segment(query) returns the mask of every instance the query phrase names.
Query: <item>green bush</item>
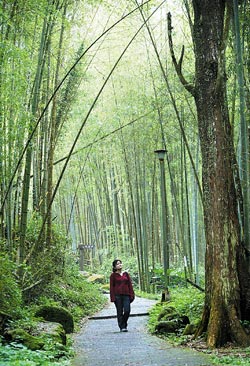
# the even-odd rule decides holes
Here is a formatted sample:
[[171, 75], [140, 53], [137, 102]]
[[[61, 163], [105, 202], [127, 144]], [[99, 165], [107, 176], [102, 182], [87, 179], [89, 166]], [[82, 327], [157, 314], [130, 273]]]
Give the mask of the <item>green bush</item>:
[[82, 318], [92, 314], [99, 310], [106, 301], [106, 297], [99, 291], [99, 285], [91, 284], [84, 278], [75, 264], [74, 265], [73, 260], [66, 266], [63, 276], [58, 276], [44, 288], [42, 293], [37, 302], [38, 305], [54, 305], [61, 306], [69, 310], [73, 316], [76, 323]]
[[20, 290], [16, 280], [15, 279], [16, 266], [13, 262], [9, 260], [8, 256], [6, 254], [0, 253], [0, 294], [1, 292], [0, 301], [0, 311], [4, 312], [10, 315], [14, 316], [18, 314], [22, 301], [21, 291]]
[[198, 290], [191, 286], [186, 287], [188, 288], [175, 288], [172, 292], [170, 288], [170, 292], [171, 300], [174, 306], [180, 314], [187, 315], [189, 318], [191, 323], [196, 323], [200, 321], [202, 314], [204, 303], [204, 293]]
[[[52, 226], [52, 235], [50, 244], [47, 248], [43, 243], [43, 247], [35, 247], [31, 255], [27, 264], [24, 268], [25, 275], [23, 276], [22, 283], [22, 289], [28, 288], [28, 291], [24, 291], [24, 299], [27, 305], [40, 295], [43, 290], [44, 286], [63, 274], [65, 259], [67, 252], [66, 250], [68, 243], [65, 233], [61, 229], [55, 225]], [[42, 218], [38, 215], [33, 215], [28, 224], [26, 236], [26, 252], [29, 253], [32, 249], [38, 238], [42, 223]], [[36, 286], [32, 285], [36, 282]]]
[[214, 352], [214, 354], [212, 354], [212, 359], [214, 364], [217, 366], [221, 365], [221, 366], [225, 365], [236, 366], [250, 366], [250, 357], [249, 359], [250, 353], [250, 347], [244, 348], [245, 349], [235, 348], [230, 348], [230, 347], [227, 349], [223, 349], [220, 355], [220, 352]]
[[[76, 326], [82, 318], [92, 314], [101, 308], [106, 301], [106, 297], [100, 292], [98, 286], [87, 282], [85, 278], [79, 273], [79, 270], [75, 263], [75, 258], [71, 255], [65, 264], [64, 271], [61, 275], [54, 276], [53, 280], [43, 287], [40, 296], [34, 297], [32, 304], [31, 302], [22, 309], [20, 319], [11, 322], [10, 326], [13, 330], [18, 327], [25, 330], [30, 334], [35, 327], [35, 320], [33, 317], [39, 305], [52, 305], [61, 306], [65, 308], [73, 315]], [[4, 365], [15, 366], [31, 366], [36, 365], [49, 366], [63, 366], [70, 365], [69, 359], [72, 355], [72, 348], [64, 346], [46, 343], [42, 351], [33, 351], [29, 350], [21, 344], [12, 343], [7, 345], [0, 345], [0, 366]]]
[[29, 349], [22, 344], [14, 343], [7, 345], [2, 344], [0, 338], [0, 366], [33, 366], [37, 365], [46, 366], [69, 366], [71, 363], [70, 358], [72, 355], [72, 350], [62, 345], [56, 344], [58, 345], [53, 344], [53, 347], [50, 347], [48, 343], [46, 351], [42, 351], [38, 350], [37, 351], [33, 351]]

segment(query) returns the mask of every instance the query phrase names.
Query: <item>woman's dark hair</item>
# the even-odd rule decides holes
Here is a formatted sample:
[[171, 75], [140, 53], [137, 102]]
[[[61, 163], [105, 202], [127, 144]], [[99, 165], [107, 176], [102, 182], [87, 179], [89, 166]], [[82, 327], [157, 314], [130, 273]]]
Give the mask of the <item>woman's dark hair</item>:
[[123, 262], [119, 259], [115, 259], [112, 264], [113, 270], [113, 272], [116, 272], [116, 266], [118, 262], [122, 263]]

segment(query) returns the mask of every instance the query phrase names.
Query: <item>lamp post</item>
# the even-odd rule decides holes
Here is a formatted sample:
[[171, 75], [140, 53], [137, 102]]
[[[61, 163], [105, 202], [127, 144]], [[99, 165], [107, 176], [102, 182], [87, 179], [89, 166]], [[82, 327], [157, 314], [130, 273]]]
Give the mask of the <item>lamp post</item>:
[[166, 150], [160, 149], [162, 150], [157, 150], [153, 151], [157, 154], [160, 164], [161, 180], [161, 192], [162, 214], [162, 231], [163, 253], [163, 263], [164, 275], [165, 287], [167, 288], [169, 284], [169, 277], [168, 273], [169, 267], [169, 245], [168, 241], [167, 224], [168, 220], [167, 215], [167, 202], [166, 193], [165, 172], [165, 166], [164, 161], [166, 153]]

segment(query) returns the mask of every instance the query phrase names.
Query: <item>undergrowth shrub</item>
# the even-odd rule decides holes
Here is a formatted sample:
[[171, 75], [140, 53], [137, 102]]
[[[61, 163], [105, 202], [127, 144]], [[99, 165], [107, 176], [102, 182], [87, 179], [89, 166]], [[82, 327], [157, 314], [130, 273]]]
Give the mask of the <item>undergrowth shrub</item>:
[[[41, 288], [40, 296], [34, 297], [32, 303], [31, 301], [19, 311], [19, 318], [10, 323], [10, 328], [20, 328], [25, 330], [29, 333], [33, 329], [36, 324], [37, 319], [33, 317], [36, 310], [39, 305], [52, 305], [61, 306], [68, 309], [74, 317], [76, 327], [79, 326], [79, 322], [82, 318], [94, 313], [96, 311], [101, 308], [106, 301], [106, 297], [101, 293], [98, 286], [87, 282], [86, 278], [81, 275], [78, 268], [75, 263], [75, 258], [68, 256], [68, 259], [61, 274], [53, 277], [53, 279]], [[31, 366], [35, 365], [48, 366], [66, 366], [71, 364], [70, 358], [72, 358], [73, 352], [70, 344], [67, 341], [67, 346], [46, 343], [45, 348], [41, 351], [31, 351], [21, 344], [13, 342], [9, 344], [1, 344], [0, 338], [0, 366], [4, 365], [17, 366]]]
[[228, 365], [233, 366], [250, 366], [250, 347], [243, 349], [238, 349], [240, 348], [230, 350], [226, 350], [226, 352], [230, 352], [231, 353], [227, 355], [222, 353], [221, 355], [217, 354], [212, 354], [212, 358], [213, 362], [216, 366]]
[[200, 321], [203, 309], [204, 301], [204, 293], [195, 288], [190, 286], [183, 288], [175, 288], [172, 292], [170, 289], [171, 295], [170, 293], [172, 303], [179, 313], [185, 315], [189, 317], [191, 323], [196, 323]]
[[58, 305], [67, 308], [72, 314], [76, 323], [83, 317], [85, 317], [99, 310], [106, 301], [106, 299], [100, 291], [99, 286], [88, 282], [84, 276], [80, 273], [78, 268], [74, 262], [74, 258], [72, 258], [66, 266], [62, 276], [58, 276], [44, 288], [36, 303], [44, 305]]
[[23, 345], [16, 343], [12, 343], [8, 345], [3, 345], [0, 337], [0, 366], [33, 366], [37, 365], [44, 366], [69, 366], [71, 363], [70, 356], [72, 356], [72, 351], [61, 345], [57, 344], [57, 345], [53, 344], [53, 347], [48, 345], [46, 350], [40, 351], [32, 351]]
[[50, 245], [46, 247], [45, 243], [39, 247], [36, 246], [42, 223], [42, 218], [38, 215], [33, 215], [29, 222], [26, 235], [26, 253], [33, 252], [24, 268], [24, 275], [22, 281], [22, 285], [24, 296], [24, 301], [28, 304], [38, 297], [46, 284], [51, 282], [63, 273], [66, 251], [67, 246], [68, 248], [68, 240], [65, 234], [61, 228], [53, 224], [52, 231], [52, 235]]

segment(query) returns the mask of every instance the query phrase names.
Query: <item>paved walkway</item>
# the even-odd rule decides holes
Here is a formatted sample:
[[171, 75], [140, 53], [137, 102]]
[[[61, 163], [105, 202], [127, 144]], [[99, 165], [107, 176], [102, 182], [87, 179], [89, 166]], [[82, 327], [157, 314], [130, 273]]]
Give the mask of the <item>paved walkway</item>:
[[108, 303], [104, 309], [86, 322], [80, 332], [75, 335], [74, 340], [74, 347], [77, 354], [71, 366], [210, 366], [209, 357], [201, 353], [192, 350], [173, 347], [161, 339], [148, 333], [146, 327], [148, 316], [145, 314], [156, 301], [139, 298], [136, 298], [131, 307], [132, 309], [128, 324], [128, 333], [120, 333], [117, 323], [115, 307], [113, 303]]

